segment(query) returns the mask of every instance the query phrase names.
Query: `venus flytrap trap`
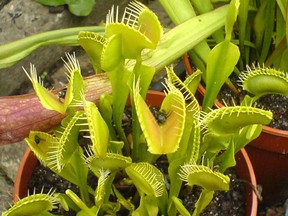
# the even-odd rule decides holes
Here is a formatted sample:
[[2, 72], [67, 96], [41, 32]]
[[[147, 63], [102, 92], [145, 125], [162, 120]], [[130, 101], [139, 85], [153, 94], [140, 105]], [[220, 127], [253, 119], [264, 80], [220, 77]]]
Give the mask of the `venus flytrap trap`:
[[242, 104], [247, 104], [251, 103], [252, 104], [257, 101], [261, 97], [270, 94], [277, 94], [281, 95], [286, 96], [288, 95], [288, 77], [287, 72], [285, 72], [271, 68], [263, 66], [263, 67], [253, 65], [252, 68], [247, 66], [247, 71], [242, 72], [239, 78], [240, 84], [242, 88], [253, 95], [253, 96], [246, 95], [243, 100]]
[[51, 214], [47, 211], [50, 211], [55, 208], [56, 208], [56, 204], [60, 202], [59, 201], [53, 194], [55, 192], [50, 191], [49, 193], [45, 194], [39, 193], [41, 194], [33, 194], [26, 197], [20, 200], [12, 207], [4, 213], [1, 215], [40, 215], [38, 214], [50, 216]]
[[[162, 103], [160, 110], [160, 112], [163, 112], [167, 114], [167, 118], [163, 124], [159, 125], [143, 99], [140, 94], [139, 83], [136, 83], [134, 88], [133, 95], [135, 107], [140, 125], [148, 145], [148, 151], [153, 154], [167, 154], [175, 152], [178, 149], [180, 140], [184, 129], [185, 117], [186, 113], [185, 106], [185, 101], [184, 97], [180, 91], [176, 88], [168, 83], [167, 82], [167, 87], [168, 91], [165, 98]], [[169, 134], [172, 133], [174, 137], [168, 137], [167, 134]]]
[[[194, 95], [195, 90], [200, 81], [200, 71], [183, 82], [176, 76], [172, 68], [166, 68], [168, 77], [165, 83], [166, 95], [160, 107], [161, 121], [157, 121], [145, 101], [147, 91], [157, 67], [165, 62], [159, 54], [172, 48], [178, 49], [178, 41], [168, 48], [164, 44], [175, 36], [173, 32], [162, 36], [162, 29], [156, 15], [140, 3], [133, 1], [126, 10], [120, 22], [117, 10], [112, 8], [107, 17], [105, 35], [86, 32], [79, 33], [79, 42], [87, 52], [96, 71], [100, 72], [105, 71], [110, 79], [113, 91], [112, 95], [102, 95], [98, 107], [86, 98], [86, 86], [81, 75], [80, 67], [74, 55], [67, 55], [67, 64], [69, 84], [64, 102], [58, 101], [55, 107], [55, 98], [40, 85], [33, 66], [30, 72], [31, 80], [37, 94], [46, 108], [56, 110], [67, 115], [60, 126], [50, 133], [32, 131], [26, 141], [40, 161], [56, 173], [79, 187], [79, 195], [69, 189], [64, 193], [54, 194], [66, 211], [72, 209], [79, 215], [88, 215], [125, 214], [149, 216], [164, 215], [174, 216], [179, 212], [184, 215], [191, 215], [178, 198], [183, 184], [191, 187], [197, 185], [203, 188], [192, 215], [199, 215], [212, 199], [215, 190], [229, 190], [229, 177], [223, 174], [226, 169], [235, 165], [235, 153], [257, 135], [254, 126], [268, 123], [272, 117], [270, 112], [251, 107], [223, 107], [204, 115], [201, 114], [200, 107]], [[132, 132], [128, 134], [124, 133], [122, 119], [128, 96], [130, 96], [132, 115]], [[160, 155], [167, 157], [168, 173], [163, 174], [155, 164]], [[93, 187], [87, 182], [89, 171], [97, 177], [97, 186]], [[79, 143], [80, 133], [85, 133], [84, 138], [92, 142], [83, 149]], [[28, 205], [35, 199], [28, 197], [16, 204], [18, 212], [23, 207], [22, 202]], [[53, 215], [48, 207], [32, 213], [46, 215]], [[134, 192], [127, 198], [121, 188], [123, 184]], [[153, 61], [146, 60], [148, 49], [156, 49], [150, 53]], [[13, 215], [13, 207], [2, 215]], [[253, 127], [248, 131], [247, 127]]]
[[32, 83], [36, 93], [42, 105], [47, 109], [54, 110], [62, 114], [66, 112], [68, 107], [72, 101], [72, 97], [76, 100], [80, 100], [80, 93], [83, 89], [83, 85], [84, 85], [79, 64], [74, 55], [67, 54], [67, 56], [69, 63], [65, 62], [65, 66], [68, 72], [67, 76], [69, 79], [69, 83], [67, 87], [67, 91], [66, 91], [64, 103], [61, 102], [57, 96], [48, 90], [44, 87], [40, 77], [37, 77], [37, 74], [35, 66], [31, 64], [30, 69], [30, 74], [24, 69], [25, 72], [29, 78]]

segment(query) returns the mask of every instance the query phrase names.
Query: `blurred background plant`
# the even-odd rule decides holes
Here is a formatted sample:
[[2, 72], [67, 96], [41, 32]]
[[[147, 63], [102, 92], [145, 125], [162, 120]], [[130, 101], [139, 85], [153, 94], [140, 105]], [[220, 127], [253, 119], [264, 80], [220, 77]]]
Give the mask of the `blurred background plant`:
[[78, 16], [86, 16], [90, 14], [93, 8], [95, 1], [96, 0], [34, 0], [37, 2], [46, 6], [58, 6], [67, 5], [70, 12], [75, 15]]

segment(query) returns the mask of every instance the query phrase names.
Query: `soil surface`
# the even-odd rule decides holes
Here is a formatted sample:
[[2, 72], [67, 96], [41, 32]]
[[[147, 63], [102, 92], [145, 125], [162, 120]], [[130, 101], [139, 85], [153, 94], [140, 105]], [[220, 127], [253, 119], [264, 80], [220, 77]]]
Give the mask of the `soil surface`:
[[[226, 174], [230, 176], [231, 182], [230, 190], [226, 192], [216, 192], [212, 201], [209, 205], [201, 215], [206, 216], [210, 215], [217, 216], [229, 215], [234, 216], [245, 216], [245, 195], [244, 184], [241, 180], [237, 178], [234, 169], [230, 169]], [[33, 173], [32, 179], [30, 180], [29, 187], [30, 194], [33, 194], [33, 192], [39, 193], [43, 190], [43, 193], [47, 193], [52, 187], [56, 193], [65, 193], [65, 189], [70, 189], [78, 193], [78, 188], [74, 185], [62, 178], [57, 175], [47, 168], [43, 167], [39, 162]], [[187, 209], [193, 213], [195, 201], [196, 202], [201, 191], [200, 188], [196, 187], [192, 190], [189, 188], [183, 187], [183, 189], [180, 197], [183, 201], [183, 203]], [[72, 211], [66, 212], [61, 207], [57, 209], [52, 213], [68, 216], [72, 216], [77, 215]], [[89, 182], [95, 183], [96, 179], [91, 175]], [[125, 190], [122, 192], [133, 191], [133, 187]], [[118, 215], [126, 215], [127, 211], [123, 213]]]

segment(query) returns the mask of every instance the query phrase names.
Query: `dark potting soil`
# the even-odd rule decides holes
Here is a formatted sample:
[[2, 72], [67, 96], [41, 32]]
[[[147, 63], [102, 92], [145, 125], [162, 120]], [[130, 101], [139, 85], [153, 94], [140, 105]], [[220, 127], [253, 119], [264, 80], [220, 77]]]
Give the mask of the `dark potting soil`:
[[[38, 162], [38, 163], [34, 170], [28, 186], [29, 194], [38, 193], [48, 193], [51, 188], [56, 193], [65, 193], [66, 190], [69, 189], [79, 194], [79, 190], [77, 186], [59, 176], [53, 172], [49, 169], [45, 167]], [[61, 206], [62, 205], [57, 205], [56, 208], [52, 210], [53, 214], [69, 216], [74, 216], [76, 215], [74, 211], [70, 210], [69, 211], [65, 211]]]
[[[245, 202], [245, 194], [244, 185], [243, 181], [237, 179], [234, 169], [229, 169], [227, 173], [231, 180], [231, 190], [224, 192], [216, 192], [212, 201], [210, 204], [200, 216], [217, 215], [221, 216], [223, 215], [244, 216], [245, 214], [246, 203]], [[30, 180], [29, 187], [30, 194], [37, 193], [41, 192], [46, 193], [52, 188], [57, 193], [65, 193], [65, 190], [69, 188], [78, 194], [78, 187], [60, 177], [47, 168], [38, 163], [33, 173], [32, 179]], [[201, 191], [200, 188], [196, 187], [192, 190], [189, 187], [183, 186], [184, 189], [180, 196], [186, 208], [193, 213], [195, 201], [196, 202]], [[56, 214], [68, 216], [72, 216], [77, 215], [72, 211], [67, 212], [60, 207], [58, 208], [52, 211]], [[95, 184], [96, 179], [92, 177], [88, 182], [92, 181], [92, 184]], [[122, 193], [131, 190], [131, 187], [130, 189], [123, 189]], [[117, 215], [127, 215], [127, 211], [123, 213]]]

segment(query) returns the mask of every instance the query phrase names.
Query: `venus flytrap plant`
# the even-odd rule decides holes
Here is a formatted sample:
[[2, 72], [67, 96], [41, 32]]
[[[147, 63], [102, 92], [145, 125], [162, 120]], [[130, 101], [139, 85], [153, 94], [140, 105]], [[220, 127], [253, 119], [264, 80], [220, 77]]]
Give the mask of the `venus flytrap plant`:
[[[146, 93], [158, 65], [164, 64], [163, 55], [156, 57], [160, 54], [172, 48], [178, 49], [178, 41], [170, 46], [167, 45], [170, 37], [176, 37], [173, 32], [162, 36], [161, 29], [157, 18], [150, 10], [140, 3], [134, 2], [128, 8], [123, 17], [123, 22], [119, 23], [117, 14], [111, 10], [108, 15], [107, 29], [106, 36], [80, 32], [79, 41], [92, 60], [92, 64], [98, 71], [106, 71], [111, 81], [113, 93], [111, 97], [104, 94], [100, 101], [99, 108], [86, 98], [86, 88], [75, 56], [67, 55], [68, 61], [65, 65], [69, 71], [68, 98], [57, 106], [53, 104], [54, 99], [39, 83], [39, 79], [35, 76], [32, 81], [43, 105], [67, 114], [60, 127], [55, 129], [51, 134], [40, 132], [32, 132], [26, 141], [42, 163], [61, 176], [80, 187], [79, 195], [68, 189], [65, 194], [56, 194], [65, 210], [74, 209], [78, 215], [101, 215], [110, 214], [115, 215], [122, 212], [126, 214], [155, 216], [159, 214], [173, 216], [179, 212], [184, 215], [190, 215], [178, 198], [183, 182], [191, 186], [197, 185], [203, 188], [202, 193], [197, 202], [193, 215], [198, 215], [207, 206], [216, 190], [229, 190], [229, 178], [222, 173], [234, 164], [234, 154], [239, 148], [238, 140], [242, 146], [248, 142], [247, 133], [246, 127], [251, 125], [267, 123], [272, 117], [270, 112], [250, 107], [239, 110], [237, 106], [222, 108], [202, 116], [199, 105], [193, 94], [200, 80], [201, 72], [183, 82], [177, 78], [172, 68], [167, 68], [168, 78], [165, 84], [166, 94], [159, 111], [165, 116], [160, 122], [156, 120], [145, 101]], [[129, 92], [132, 108], [132, 134], [123, 134], [122, 121], [122, 116]], [[167, 157], [168, 165], [168, 178], [154, 165], [156, 160], [163, 155]], [[122, 194], [121, 185], [128, 186], [134, 185], [137, 191], [127, 198]], [[84, 151], [80, 146], [78, 139], [80, 132], [86, 132], [84, 138], [91, 140], [91, 144], [87, 146]], [[97, 178], [97, 186], [93, 189], [87, 182], [89, 169]], [[151, 52], [150, 64], [145, 64], [150, 61], [146, 59], [149, 49], [157, 48]], [[132, 135], [132, 142], [128, 143], [126, 138]], [[137, 16], [126, 20], [127, 15]], [[153, 31], [149, 31], [148, 25], [152, 26]], [[216, 141], [211, 148], [212, 139]], [[33, 213], [41, 214], [41, 210]], [[107, 59], [111, 54], [112, 60]], [[248, 138], [255, 138], [252, 134]], [[135, 36], [137, 41], [130, 37]], [[30, 202], [28, 197], [25, 203]], [[133, 46], [128, 43], [130, 39]], [[14, 215], [8, 211], [8, 215]]]

